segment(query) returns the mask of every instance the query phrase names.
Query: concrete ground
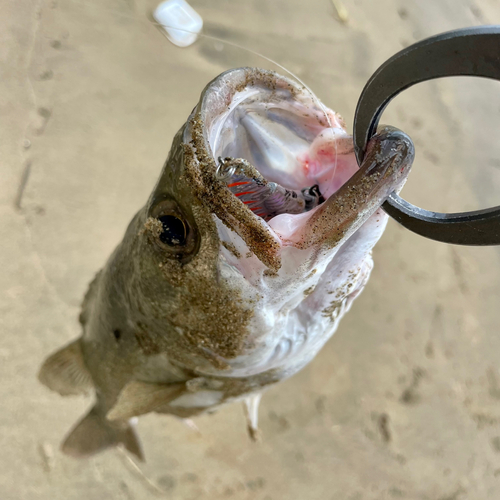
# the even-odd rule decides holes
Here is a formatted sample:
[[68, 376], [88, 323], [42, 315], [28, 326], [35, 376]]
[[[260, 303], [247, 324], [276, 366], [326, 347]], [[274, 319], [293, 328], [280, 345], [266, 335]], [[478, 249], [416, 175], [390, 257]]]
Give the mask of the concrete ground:
[[[200, 435], [173, 418], [148, 414], [138, 424], [148, 461], [138, 469], [118, 449], [81, 463], [65, 457], [57, 449], [65, 433], [90, 405], [90, 400], [62, 398], [40, 386], [35, 375], [45, 355], [79, 334], [77, 315], [87, 284], [116, 245], [133, 213], [146, 201], [167, 154], [174, 133], [186, 119], [205, 84], [224, 69], [246, 65], [275, 68], [271, 63], [238, 47], [205, 38], [186, 50], [172, 46], [146, 18], [157, 0], [0, 0], [0, 160], [2, 180], [0, 190], [0, 324], [0, 496], [2, 500], [150, 499], [357, 500], [392, 499], [439, 500], [500, 499], [500, 306], [500, 254], [498, 248], [459, 248], [421, 239], [391, 222], [376, 251], [373, 277], [334, 337], [307, 369], [267, 393], [260, 408], [262, 444], [248, 441], [240, 405], [229, 406], [214, 415], [197, 418]], [[493, 23], [500, 19], [500, 4], [495, 0], [343, 0], [350, 18], [347, 24], [340, 23], [329, 0], [191, 0], [205, 21], [205, 33], [267, 55], [301, 77], [329, 106], [343, 114], [350, 128], [356, 103], [364, 83], [378, 65], [401, 48], [431, 34], [464, 26]], [[465, 78], [426, 83], [403, 94], [390, 107], [383, 121], [404, 128], [414, 139], [417, 149], [416, 165], [403, 194], [412, 201], [434, 210], [459, 211], [497, 204], [500, 186], [499, 91], [498, 83]]]

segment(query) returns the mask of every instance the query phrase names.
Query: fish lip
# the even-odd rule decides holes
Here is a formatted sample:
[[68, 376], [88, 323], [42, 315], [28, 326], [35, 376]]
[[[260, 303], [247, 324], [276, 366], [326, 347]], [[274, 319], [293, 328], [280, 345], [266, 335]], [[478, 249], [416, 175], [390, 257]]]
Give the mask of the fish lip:
[[276, 271], [281, 267], [281, 240], [268, 224], [254, 213], [232, 194], [223, 181], [216, 177], [217, 167], [209, 139], [209, 132], [217, 117], [223, 113], [231, 103], [234, 95], [249, 85], [260, 86], [272, 90], [281, 89], [289, 92], [292, 98], [302, 94], [305, 90], [293, 81], [273, 71], [255, 68], [245, 67], [226, 71], [210, 82], [202, 92], [199, 103], [193, 111], [186, 124], [183, 135], [184, 155], [184, 168], [186, 176], [196, 196], [227, 226], [238, 234], [244, 241], [250, 250], [271, 270]]
[[304, 230], [300, 232], [300, 236], [289, 238], [283, 243], [288, 246], [294, 246], [300, 249], [315, 247], [333, 248], [347, 239], [380, 208], [387, 198], [394, 192], [399, 193], [407, 179], [412, 165], [415, 153], [414, 145], [410, 137], [399, 129], [389, 126], [381, 126], [368, 144], [363, 161], [358, 171], [353, 175], [334, 193], [321, 205], [314, 209], [302, 225]]

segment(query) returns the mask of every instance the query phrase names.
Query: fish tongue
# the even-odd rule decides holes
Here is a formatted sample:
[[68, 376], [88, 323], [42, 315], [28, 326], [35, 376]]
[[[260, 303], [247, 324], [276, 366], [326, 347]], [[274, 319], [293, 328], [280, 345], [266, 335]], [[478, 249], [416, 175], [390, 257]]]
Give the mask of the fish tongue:
[[410, 138], [400, 130], [390, 127], [384, 127], [370, 140], [364, 159], [360, 168], [343, 186], [305, 220], [301, 220], [300, 226], [295, 225], [293, 232], [286, 238], [281, 235], [285, 245], [292, 245], [298, 248], [305, 249], [312, 247], [321, 246], [332, 248], [355, 232], [382, 204], [393, 191], [399, 192], [407, 179], [414, 157], [414, 147]]

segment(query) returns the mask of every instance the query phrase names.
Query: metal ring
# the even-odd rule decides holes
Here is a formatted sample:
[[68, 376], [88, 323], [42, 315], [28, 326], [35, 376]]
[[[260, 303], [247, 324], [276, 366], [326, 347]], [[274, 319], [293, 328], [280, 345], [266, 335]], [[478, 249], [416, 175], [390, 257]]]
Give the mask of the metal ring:
[[[361, 164], [367, 143], [376, 131], [381, 115], [391, 100], [401, 92], [417, 83], [443, 77], [456, 76], [476, 76], [500, 80], [500, 26], [482, 26], [456, 30], [430, 37], [404, 49], [385, 62], [373, 75], [363, 89], [357, 105], [354, 122], [354, 142], [357, 161]], [[415, 206], [393, 193], [383, 205], [383, 209], [392, 217], [408, 229], [425, 237], [442, 242], [465, 245], [500, 245], [500, 206], [477, 211], [461, 213], [439, 213], [425, 210]]]

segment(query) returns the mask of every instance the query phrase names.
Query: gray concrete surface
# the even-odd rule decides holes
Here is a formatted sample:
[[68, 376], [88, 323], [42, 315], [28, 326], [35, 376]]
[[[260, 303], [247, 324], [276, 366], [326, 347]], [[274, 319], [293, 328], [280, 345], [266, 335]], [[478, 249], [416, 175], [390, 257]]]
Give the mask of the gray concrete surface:
[[[265, 396], [260, 409], [263, 443], [249, 442], [239, 404], [196, 419], [201, 435], [172, 418], [150, 415], [140, 419], [139, 426], [148, 460], [138, 471], [120, 451], [110, 451], [83, 463], [63, 457], [57, 449], [63, 436], [90, 404], [90, 400], [61, 398], [37, 384], [36, 373], [44, 355], [79, 334], [77, 311], [87, 284], [120, 239], [129, 220], [146, 199], [160, 171], [174, 133], [186, 119], [205, 83], [227, 68], [245, 65], [275, 66], [237, 47], [205, 39], [185, 51], [173, 46], [146, 20], [155, 0], [0, 0], [0, 173], [0, 325], [0, 496], [1, 500], [48, 499], [231, 499], [280, 500], [284, 499], [369, 500], [376, 499], [475, 500], [500, 498], [500, 332], [500, 254], [497, 248], [459, 248], [426, 241], [391, 223], [375, 254], [375, 270], [367, 288], [333, 338], [309, 367]], [[300, 76], [329, 106], [343, 114], [349, 126], [362, 85], [379, 64], [402, 47], [431, 34], [463, 26], [494, 23], [500, 19], [500, 4], [495, 0], [343, 0], [351, 18], [346, 26], [338, 22], [330, 0], [191, 0], [205, 20], [205, 33], [265, 54]], [[415, 139], [418, 160], [403, 195], [428, 208], [453, 212], [500, 202], [499, 85], [495, 82], [455, 79], [424, 84], [403, 94], [389, 109], [383, 121], [403, 128]], [[28, 178], [19, 204], [19, 185]]]

